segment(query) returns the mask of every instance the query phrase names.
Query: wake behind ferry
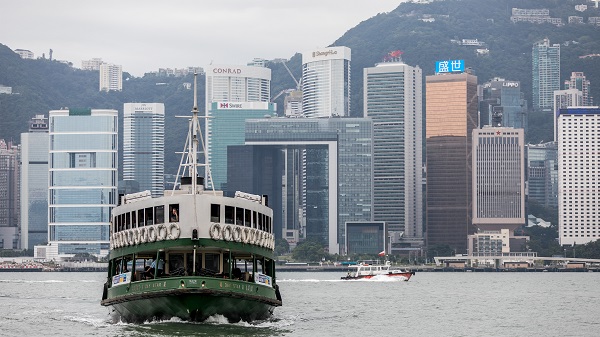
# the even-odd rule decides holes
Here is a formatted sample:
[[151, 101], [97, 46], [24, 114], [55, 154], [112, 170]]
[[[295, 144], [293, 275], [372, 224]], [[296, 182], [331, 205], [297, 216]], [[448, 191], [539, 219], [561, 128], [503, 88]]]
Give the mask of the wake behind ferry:
[[166, 192], [164, 197], [152, 198], [148, 191], [122, 196], [121, 204], [113, 209], [110, 238], [109, 270], [104, 288], [101, 304], [112, 308], [113, 321], [135, 322], [176, 317], [186, 320], [201, 321], [213, 315], [223, 315], [231, 321], [265, 319], [271, 315], [275, 307], [283, 305], [276, 282], [272, 210], [268, 206], [265, 197], [236, 191], [235, 197], [225, 197], [222, 191], [205, 190], [203, 177], [198, 176], [196, 167], [205, 165], [197, 163], [198, 140], [202, 138], [199, 125], [195, 82], [194, 87], [194, 103], [184, 155], [188, 159], [182, 161], [181, 170], [189, 175], [182, 177], [180, 189]]

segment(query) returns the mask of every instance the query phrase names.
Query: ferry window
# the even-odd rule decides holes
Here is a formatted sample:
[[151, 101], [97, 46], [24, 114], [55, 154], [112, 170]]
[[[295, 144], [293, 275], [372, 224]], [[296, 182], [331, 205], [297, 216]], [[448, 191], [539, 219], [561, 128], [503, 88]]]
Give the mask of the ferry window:
[[179, 205], [177, 204], [172, 204], [170, 205], [169, 206], [169, 216], [170, 222], [179, 222]]
[[251, 226], [251, 210], [246, 209], [245, 212], [244, 222], [244, 226], [249, 227]]
[[243, 225], [244, 211], [244, 210], [245, 209], [237, 207], [239, 208], [236, 208], [236, 223], [234, 224], [241, 226]]
[[136, 214], [136, 213], [134, 210], [131, 214], [131, 217], [132, 221], [131, 219], [132, 226], [133, 228], [137, 227]]
[[125, 215], [125, 220], [126, 228], [129, 229], [131, 228], [131, 223], [130, 214], [128, 211]]
[[160, 224], [164, 223], [164, 206], [160, 205], [162, 206], [156, 206], [155, 209], [155, 224]]
[[259, 213], [259, 217], [258, 228], [260, 230], [262, 230], [263, 226], [264, 215], [261, 213], [260, 215]]
[[219, 223], [220, 221], [220, 205], [218, 204], [211, 204], [211, 217], [210, 221]]
[[138, 210], [138, 227], [144, 226], [144, 211], [145, 210], [142, 209]]
[[145, 219], [146, 225], [153, 225], [153, 208], [150, 207], [145, 209]]
[[121, 230], [125, 230], [126, 229], [125, 226], [124, 218], [124, 214], [120, 214], [122, 215], [119, 215], [119, 220], [121, 228]]
[[204, 255], [205, 265], [204, 263], [204, 268], [211, 271], [215, 273], [219, 273], [220, 271], [220, 254], [214, 253], [205, 253]]
[[179, 253], [175, 254], [171, 253], [168, 258], [168, 272], [171, 274], [180, 275], [185, 275], [184, 255]]
[[257, 222], [257, 212], [255, 211], [253, 211], [253, 220], [252, 227], [255, 228], [256, 228]]
[[272, 232], [271, 221], [271, 217], [266, 217], [267, 221], [267, 230], [270, 234]]
[[186, 256], [186, 270], [188, 274], [189, 275], [193, 275], [195, 269], [195, 274], [195, 275], [199, 275], [199, 273], [202, 267], [201, 266], [201, 253], [198, 252], [196, 256], [195, 263], [195, 268], [194, 270], [193, 264], [194, 266], [194, 254], [192, 253], [187, 253]]
[[225, 206], [225, 223], [228, 224], [234, 224], [234, 207], [230, 206]]

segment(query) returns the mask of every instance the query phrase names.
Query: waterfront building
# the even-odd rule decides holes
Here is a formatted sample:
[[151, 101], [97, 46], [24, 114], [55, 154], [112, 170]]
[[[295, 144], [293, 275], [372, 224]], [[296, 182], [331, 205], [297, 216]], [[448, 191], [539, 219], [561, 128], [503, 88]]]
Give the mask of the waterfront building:
[[374, 67], [364, 68], [364, 117], [373, 120], [373, 220], [385, 222], [389, 231], [404, 231], [404, 237], [415, 238], [423, 238], [423, 192], [422, 188], [423, 170], [423, 127], [422, 90], [422, 68], [407, 65], [400, 59], [401, 52], [395, 50], [394, 57], [389, 57]]
[[390, 249], [388, 237], [388, 230], [385, 222], [371, 221], [351, 221], [346, 223], [345, 234], [346, 232], [346, 240], [345, 244], [347, 248], [347, 255], [360, 254], [378, 254], [383, 251], [390, 253]]
[[586, 78], [583, 72], [572, 72], [571, 77], [564, 82], [564, 89], [576, 89], [582, 92], [582, 106], [589, 106], [593, 105], [593, 100], [590, 94], [590, 81], [586, 79]]
[[11, 141], [8, 142], [0, 138], [0, 249], [20, 249], [19, 231], [20, 205], [19, 187], [20, 183], [20, 147]]
[[528, 200], [534, 201], [547, 208], [558, 208], [558, 151], [556, 142], [548, 142], [540, 144], [528, 144], [527, 149], [528, 173], [527, 177], [528, 195]]
[[521, 85], [519, 81], [512, 81], [501, 78], [494, 78], [480, 86], [480, 117], [479, 128], [488, 125], [499, 127], [527, 128], [526, 104], [521, 91]]
[[117, 203], [118, 131], [118, 111], [109, 109], [71, 109], [67, 110], [51, 110], [49, 116], [49, 135], [50, 139], [49, 158], [48, 243], [46, 259], [61, 259], [83, 253], [103, 256], [108, 254], [109, 244], [110, 212]]
[[553, 92], [560, 89], [560, 44], [555, 44], [551, 45], [549, 39], [546, 38], [533, 44], [532, 50], [533, 88], [533, 110], [540, 111], [552, 112], [553, 104]]
[[583, 96], [581, 91], [577, 89], [567, 89], [565, 90], [558, 90], [554, 91], [554, 95], [553, 110], [554, 112], [553, 117], [554, 128], [553, 126], [554, 136], [554, 141], [557, 141], [558, 137], [557, 132], [558, 131], [557, 120], [559, 114], [559, 110], [570, 107], [583, 106]]
[[100, 66], [104, 63], [101, 58], [93, 58], [90, 60], [82, 60], [82, 69], [85, 70], [89, 70], [98, 71], [100, 70]]
[[[277, 187], [281, 190], [282, 202], [282, 217], [274, 222], [280, 224], [283, 237], [287, 241], [313, 239], [324, 243], [330, 254], [345, 254], [345, 224], [349, 221], [372, 221], [373, 194], [372, 177], [372, 120], [363, 118], [271, 118], [267, 119], [247, 120], [246, 126], [245, 144], [269, 148], [281, 152], [283, 163], [274, 165], [282, 169], [278, 176]], [[248, 168], [238, 166], [240, 174]], [[264, 161], [256, 161], [255, 164], [264, 164]]]
[[245, 121], [248, 119], [258, 119], [267, 116], [276, 116], [277, 112], [276, 103], [262, 102], [213, 102], [209, 111], [209, 115], [213, 117], [207, 121], [207, 149], [211, 172], [211, 179], [207, 179], [207, 187], [213, 186], [219, 190], [226, 190], [228, 165], [227, 161], [228, 155], [228, 146], [243, 145], [245, 140]]
[[99, 67], [99, 91], [122, 91], [122, 66], [112, 64], [102, 63]]
[[583, 244], [600, 239], [600, 216], [598, 212], [600, 208], [600, 179], [597, 174], [600, 166], [600, 107], [573, 107], [559, 110], [558, 121], [558, 209], [559, 213], [558, 236], [560, 245], [568, 245]]
[[481, 129], [473, 129], [473, 154], [472, 158], [473, 178], [472, 223], [480, 231], [500, 230], [508, 229], [512, 236], [516, 228], [525, 225], [526, 220], [525, 205], [525, 164], [524, 129], [488, 126]]
[[21, 248], [31, 250], [37, 245], [47, 244], [48, 236], [48, 151], [49, 146], [48, 123], [48, 118], [44, 115], [36, 115], [29, 121], [29, 129], [27, 133], [21, 133], [21, 167], [20, 208]]
[[472, 167], [472, 132], [477, 126], [478, 106], [477, 77], [469, 73], [443, 73], [426, 77], [426, 170], [427, 174], [426, 197], [426, 239], [427, 245], [447, 244], [459, 254], [467, 251], [467, 235], [474, 233], [471, 219]]
[[302, 82], [301, 84], [303, 96], [302, 105], [302, 111], [305, 116], [313, 118], [318, 117], [350, 117], [350, 72], [351, 52], [350, 48], [339, 46], [319, 49], [308, 52], [302, 53]]
[[125, 194], [149, 190], [154, 198], [164, 195], [164, 151], [165, 137], [164, 124], [165, 108], [163, 103], [125, 103], [123, 111], [123, 180], [126, 187]]

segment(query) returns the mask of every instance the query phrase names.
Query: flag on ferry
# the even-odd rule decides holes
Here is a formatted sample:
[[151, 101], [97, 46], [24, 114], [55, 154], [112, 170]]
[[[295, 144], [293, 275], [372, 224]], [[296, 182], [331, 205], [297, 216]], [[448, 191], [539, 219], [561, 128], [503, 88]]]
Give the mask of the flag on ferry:
[[385, 254], [385, 250], [381, 252], [377, 255], [380, 256], [384, 256]]

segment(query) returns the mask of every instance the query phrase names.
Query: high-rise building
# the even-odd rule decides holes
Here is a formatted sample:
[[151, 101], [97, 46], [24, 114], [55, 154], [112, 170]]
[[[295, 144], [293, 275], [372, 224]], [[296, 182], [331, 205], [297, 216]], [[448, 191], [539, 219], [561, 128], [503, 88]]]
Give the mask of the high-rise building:
[[480, 93], [483, 97], [480, 97], [480, 121], [479, 126], [482, 127], [486, 125], [519, 128], [527, 129], [526, 103], [521, 92], [521, 85], [519, 81], [509, 81], [502, 78], [494, 78], [480, 86]]
[[558, 179], [559, 187], [558, 191], [559, 231], [558, 235], [560, 245], [567, 245], [584, 244], [600, 239], [600, 215], [598, 211], [600, 207], [600, 180], [597, 174], [600, 164], [600, 107], [574, 107], [559, 110], [558, 121]]
[[49, 156], [49, 185], [48, 215], [49, 219], [48, 240], [49, 244], [46, 255], [48, 259], [59, 259], [81, 253], [86, 253], [103, 256], [108, 254], [109, 242], [110, 212], [117, 203], [118, 133], [118, 111], [107, 109], [71, 109], [67, 110], [51, 110], [49, 116], [49, 135], [50, 139]]
[[564, 89], [576, 89], [582, 92], [582, 106], [591, 106], [593, 103], [593, 99], [590, 95], [590, 81], [586, 79], [586, 78], [583, 72], [572, 72], [570, 79], [564, 81]]
[[207, 68], [206, 75], [205, 95], [206, 103], [205, 108], [208, 113], [213, 102], [270, 102], [270, 94], [271, 69], [265, 67], [259, 66], [223, 65], [211, 65]]
[[208, 142], [207, 146], [208, 158], [211, 170], [211, 179], [207, 179], [207, 187], [211, 187], [211, 181], [215, 189], [223, 190], [227, 190], [227, 170], [228, 146], [243, 145], [245, 140], [245, 123], [247, 119], [258, 119], [267, 116], [276, 116], [276, 104], [265, 102], [213, 102], [209, 111], [212, 118], [208, 120], [207, 126], [207, 136]]
[[90, 60], [82, 60], [82, 69], [85, 70], [100, 70], [100, 66], [104, 63], [101, 58], [93, 58]]
[[553, 111], [554, 111], [553, 117], [554, 127], [554, 141], [558, 140], [557, 130], [558, 132], [558, 123], [557, 121], [560, 109], [564, 109], [570, 107], [583, 106], [583, 96], [581, 91], [577, 89], [567, 89], [565, 90], [558, 90], [554, 91]]
[[48, 124], [48, 119], [43, 115], [37, 115], [30, 120], [29, 127], [29, 132], [21, 134], [21, 149], [22, 153], [21, 178], [21, 244], [22, 249], [27, 249], [31, 250], [37, 245], [41, 245], [46, 243], [48, 239], [48, 152], [49, 145]]
[[0, 249], [20, 249], [20, 243], [19, 234], [20, 202], [19, 190], [20, 180], [20, 146], [4, 140], [0, 138]]
[[126, 187], [125, 193], [132, 193], [149, 190], [154, 198], [164, 195], [164, 140], [165, 136], [164, 125], [165, 108], [163, 103], [124, 103], [123, 156], [123, 180]]
[[374, 67], [364, 68], [364, 116], [373, 120], [373, 217], [374, 221], [386, 222], [389, 231], [404, 231], [405, 237], [416, 238], [423, 238], [423, 199], [422, 189], [423, 143], [422, 124], [423, 120], [422, 97], [422, 68], [406, 65], [400, 58], [400, 52], [392, 52], [398, 54], [392, 58], [386, 58], [386, 62], [379, 63]]
[[525, 205], [525, 166], [524, 129], [488, 126], [481, 129], [473, 129], [473, 193], [472, 205], [473, 215], [472, 221], [474, 226], [481, 231], [508, 229], [511, 234], [517, 228], [526, 224]]
[[557, 142], [548, 142], [540, 144], [527, 144], [527, 150], [528, 172], [527, 178], [528, 194], [528, 200], [536, 202], [548, 208], [558, 208], [558, 163]]
[[112, 64], [102, 63], [99, 67], [99, 91], [122, 91], [122, 66]]
[[551, 45], [549, 39], [546, 38], [541, 41], [536, 42], [533, 46], [532, 50], [533, 86], [533, 110], [540, 111], [553, 112], [553, 94], [555, 90], [560, 90], [560, 44], [555, 44]]
[[471, 219], [472, 167], [472, 132], [477, 126], [478, 105], [477, 84], [477, 77], [469, 73], [445, 73], [426, 77], [426, 172], [427, 176], [426, 195], [426, 235], [427, 245], [449, 245], [459, 254], [467, 251], [467, 235], [474, 233]]
[[302, 91], [303, 95], [302, 106], [303, 114], [307, 117], [317, 117], [350, 116], [350, 72], [351, 52], [350, 48], [341, 46], [337, 47], [330, 47], [302, 53]]
[[292, 90], [287, 93], [284, 99], [284, 115], [288, 117], [299, 117], [303, 116], [302, 109], [302, 91], [298, 90]]

